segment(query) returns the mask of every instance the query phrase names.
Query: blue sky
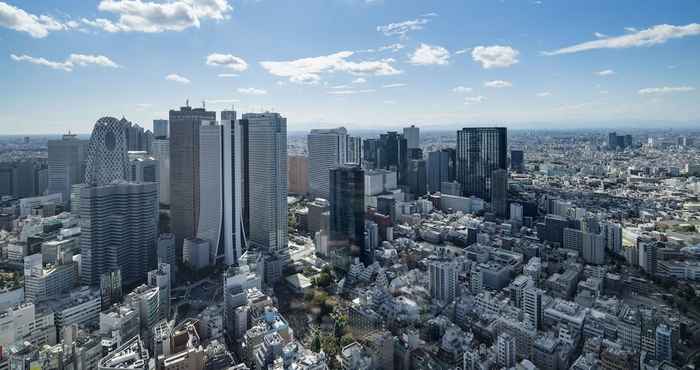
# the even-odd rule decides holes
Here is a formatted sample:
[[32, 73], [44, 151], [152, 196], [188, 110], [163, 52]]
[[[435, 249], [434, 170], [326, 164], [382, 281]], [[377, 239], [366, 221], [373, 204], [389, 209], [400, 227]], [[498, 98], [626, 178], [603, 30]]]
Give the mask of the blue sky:
[[454, 0], [428, 1], [400, 0], [180, 0], [158, 1], [136, 0], [0, 0], [0, 126], [3, 134], [30, 133], [89, 132], [96, 119], [105, 115], [123, 116], [150, 128], [152, 119], [167, 118], [167, 110], [184, 104], [187, 98], [194, 107], [207, 100], [207, 107], [218, 111], [235, 105], [238, 111], [276, 110], [288, 117], [290, 131], [342, 125], [352, 129], [400, 127], [411, 123], [426, 127], [457, 127], [474, 123], [495, 123], [517, 128], [535, 123], [553, 127], [576, 127], [635, 122], [641, 125], [700, 121], [700, 2], [693, 0], [655, 1]]

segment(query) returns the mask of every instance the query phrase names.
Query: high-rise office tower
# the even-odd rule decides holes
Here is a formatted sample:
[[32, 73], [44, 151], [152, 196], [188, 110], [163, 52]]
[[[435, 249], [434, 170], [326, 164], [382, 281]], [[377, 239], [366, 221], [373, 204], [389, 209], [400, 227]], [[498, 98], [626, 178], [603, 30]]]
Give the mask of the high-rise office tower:
[[436, 258], [428, 262], [429, 272], [429, 290], [432, 298], [444, 304], [450, 304], [457, 296], [457, 289], [459, 268], [454, 262], [448, 258]]
[[346, 153], [346, 162], [344, 163], [351, 164], [362, 165], [362, 153], [363, 155], [362, 141], [361, 137], [347, 136]]
[[515, 338], [508, 334], [504, 332], [498, 336], [496, 345], [497, 349], [497, 359], [498, 365], [504, 368], [509, 369], [515, 366], [516, 362], [516, 343]]
[[497, 169], [492, 172], [492, 208], [496, 216], [503, 218], [507, 217], [508, 205], [507, 201], [508, 185], [508, 172], [504, 169]]
[[330, 170], [346, 164], [347, 146], [347, 130], [343, 127], [334, 129], [315, 129], [310, 132], [307, 137], [307, 141], [309, 157], [309, 191], [313, 198], [321, 198], [328, 199], [329, 195]]
[[378, 164], [377, 159], [379, 140], [377, 139], [365, 139], [362, 143], [363, 162], [363, 166], [366, 168], [372, 169], [376, 168]]
[[164, 119], [154, 119], [153, 122], [153, 133], [154, 139], [158, 139], [162, 140], [168, 138], [168, 127], [169, 125], [168, 120]]
[[133, 151], [128, 152], [129, 164], [128, 174], [126, 180], [134, 182], [160, 182], [160, 177], [159, 164], [157, 159], [144, 151]]
[[247, 139], [243, 149], [247, 146], [247, 177], [249, 204], [248, 209], [249, 229], [246, 233], [249, 243], [257, 246], [268, 252], [277, 254], [286, 261], [288, 257], [288, 242], [287, 197], [288, 192], [287, 169], [287, 120], [278, 113], [249, 113], [243, 115], [244, 125], [244, 135]]
[[185, 238], [191, 238], [195, 236], [198, 223], [199, 199], [199, 132], [203, 121], [216, 121], [216, 112], [207, 111], [203, 108], [194, 108], [186, 106], [176, 110], [171, 110], [169, 114], [170, 174], [170, 205], [171, 227], [176, 239], [178, 261], [182, 259], [182, 244]]
[[407, 172], [407, 184], [411, 192], [416, 198], [425, 195], [427, 192], [427, 176], [426, 161], [421, 159], [419, 160], [415, 159], [409, 161]]
[[170, 144], [168, 139], [155, 139], [152, 144], [152, 156], [158, 161], [159, 195], [159, 203], [165, 205], [170, 205]]
[[454, 181], [455, 157], [455, 149], [447, 148], [437, 151], [429, 152], [427, 165], [428, 179], [427, 178], [429, 192], [442, 192], [441, 185], [444, 182], [450, 182]]
[[243, 171], [245, 169], [243, 151], [245, 140], [243, 126], [236, 120], [236, 111], [221, 111], [221, 120], [223, 127], [223, 195], [224, 207], [223, 224], [224, 238], [223, 242], [224, 248], [224, 260], [227, 265], [237, 265], [242, 252], [242, 246], [246, 240], [243, 228], [243, 193], [245, 177]]
[[521, 173], [525, 172], [524, 150], [511, 150], [511, 160], [510, 167], [512, 171], [516, 172]]
[[352, 255], [359, 255], [361, 261], [367, 265], [372, 264], [373, 256], [364, 244], [365, 238], [365, 221], [364, 188], [365, 182], [364, 171], [359, 166], [345, 166], [330, 170], [330, 232], [333, 243], [343, 248], [348, 247]]
[[408, 164], [408, 151], [406, 138], [396, 132], [388, 132], [384, 134], [381, 134], [379, 140], [377, 148], [377, 167], [379, 168], [397, 171], [398, 175], [398, 184], [405, 185], [407, 180], [406, 176], [406, 172]]
[[199, 137], [199, 201], [199, 213], [197, 229], [197, 238], [208, 241], [210, 254], [209, 263], [213, 265], [219, 252], [219, 248], [222, 241], [223, 211], [223, 141], [223, 127], [214, 121], [202, 122]]
[[288, 190], [290, 194], [305, 195], [309, 193], [309, 159], [307, 156], [299, 155], [288, 155], [288, 179], [289, 183]]
[[457, 132], [457, 179], [462, 185], [464, 195], [469, 196], [473, 195], [488, 201], [491, 201], [492, 175], [494, 170], [500, 169], [507, 170], [507, 132], [505, 127], [473, 127], [463, 129]]
[[158, 216], [158, 184], [151, 182], [126, 182], [129, 166], [126, 142], [126, 126], [124, 122], [111, 117], [104, 117], [97, 121], [89, 143], [85, 181], [85, 186], [79, 188], [80, 193], [81, 261], [81, 282], [86, 285], [98, 285], [102, 274], [120, 269], [123, 282], [127, 285], [145, 280], [147, 272], [155, 263]]
[[410, 149], [420, 148], [420, 129], [414, 125], [410, 125], [412, 126], [403, 128], [403, 135], [407, 142], [407, 148]]
[[65, 204], [70, 205], [70, 197], [71, 187], [75, 184], [83, 183], [84, 178], [85, 162], [88, 140], [79, 139], [76, 135], [68, 134], [63, 136], [61, 140], [48, 140], [48, 194], [57, 193], [61, 193]]

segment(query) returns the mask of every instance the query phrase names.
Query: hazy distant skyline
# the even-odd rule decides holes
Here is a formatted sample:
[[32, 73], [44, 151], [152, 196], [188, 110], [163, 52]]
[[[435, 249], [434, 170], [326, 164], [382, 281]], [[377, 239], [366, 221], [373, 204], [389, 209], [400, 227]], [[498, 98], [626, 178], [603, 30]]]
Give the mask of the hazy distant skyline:
[[207, 108], [218, 111], [234, 107], [240, 111], [277, 110], [288, 118], [290, 131], [344, 125], [349, 129], [394, 128], [412, 123], [426, 129], [473, 122], [505, 124], [512, 128], [529, 127], [536, 121], [541, 128], [602, 127], [611, 122], [669, 122], [689, 124], [700, 122], [700, 3], [692, 0], [666, 1], [478, 1], [446, 0], [433, 2], [404, 0], [197, 0], [71, 0], [52, 3], [36, 0], [0, 0], [0, 125], [2, 134], [88, 132], [98, 118], [105, 115], [121, 116], [150, 129], [153, 119], [167, 118], [167, 112], [189, 101], [193, 107], [207, 101]]

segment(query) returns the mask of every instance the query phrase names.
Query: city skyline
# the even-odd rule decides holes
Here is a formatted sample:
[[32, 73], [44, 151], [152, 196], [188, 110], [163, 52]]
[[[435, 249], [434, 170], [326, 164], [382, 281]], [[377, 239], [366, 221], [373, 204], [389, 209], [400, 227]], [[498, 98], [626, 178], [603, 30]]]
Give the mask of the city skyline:
[[[205, 100], [208, 111], [235, 108], [240, 112], [283, 111], [289, 119], [291, 131], [345, 126], [351, 129], [402, 127], [413, 123], [425, 129], [455, 127], [471, 122], [519, 127], [572, 128], [600, 127], [612, 123], [662, 126], [666, 123], [692, 125], [700, 116], [697, 99], [700, 24], [696, 20], [700, 7], [696, 2], [632, 2], [564, 4], [548, 1], [504, 2], [445, 2], [437, 3], [343, 0], [309, 2], [301, 6], [288, 1], [173, 1], [161, 17], [154, 14], [168, 7], [157, 2], [134, 1], [131, 9], [125, 1], [105, 0], [90, 2], [67, 1], [59, 9], [34, 1], [0, 1], [0, 52], [1, 84], [14, 87], [4, 94], [0, 107], [7, 113], [2, 123], [5, 134], [88, 132], [95, 116], [125, 116], [148, 128], [153, 119], [167, 118], [168, 109], [189, 99], [193, 107]], [[122, 99], [115, 99], [110, 84], [131, 91]], [[336, 14], [344, 14], [343, 22], [337, 22]]]

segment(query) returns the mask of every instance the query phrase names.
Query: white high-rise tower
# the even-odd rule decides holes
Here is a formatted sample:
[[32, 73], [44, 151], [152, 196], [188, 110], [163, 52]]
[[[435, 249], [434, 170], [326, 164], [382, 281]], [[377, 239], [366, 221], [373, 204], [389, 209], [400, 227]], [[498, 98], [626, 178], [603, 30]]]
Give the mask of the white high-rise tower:
[[199, 192], [199, 207], [197, 231], [197, 237], [209, 242], [210, 250], [210, 264], [215, 263], [221, 241], [221, 237], [223, 214], [223, 186], [222, 126], [213, 121], [204, 121], [199, 130]]
[[341, 127], [334, 129], [316, 129], [312, 130], [307, 137], [307, 143], [309, 155], [309, 191], [312, 196], [327, 199], [329, 198], [330, 170], [346, 164], [347, 148], [347, 132], [345, 128]]
[[241, 126], [236, 120], [236, 111], [221, 111], [221, 122], [223, 126], [223, 195], [224, 215], [223, 219], [224, 227], [224, 249], [225, 263], [230, 266], [237, 265], [241, 254], [241, 246], [244, 241], [242, 211], [243, 198], [242, 153], [243, 135]]

